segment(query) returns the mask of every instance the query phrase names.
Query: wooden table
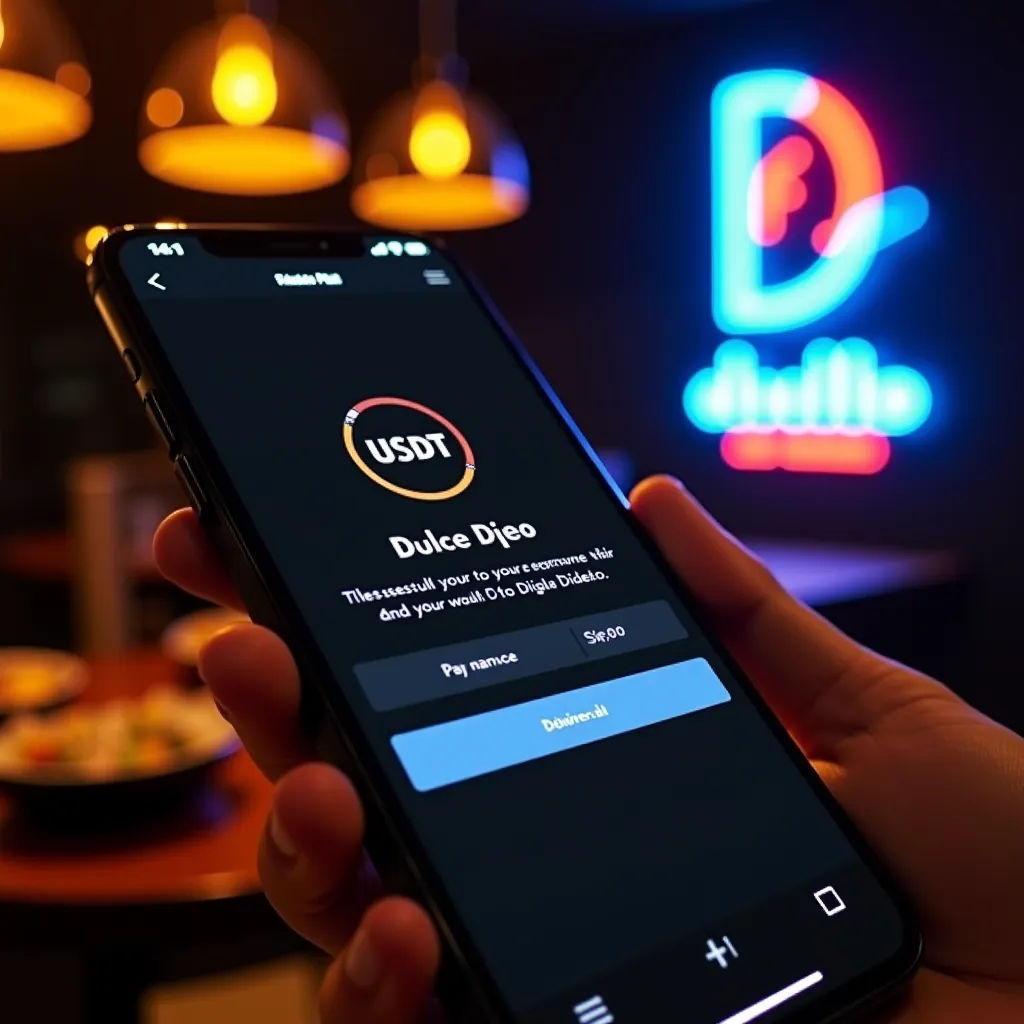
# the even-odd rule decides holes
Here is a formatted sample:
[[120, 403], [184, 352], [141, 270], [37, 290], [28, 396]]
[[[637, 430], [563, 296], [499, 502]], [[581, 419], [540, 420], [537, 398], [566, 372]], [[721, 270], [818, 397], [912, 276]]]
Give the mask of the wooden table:
[[[169, 946], [222, 942], [227, 959], [206, 969], [219, 970], [249, 962], [300, 948], [269, 908], [261, 893], [255, 863], [257, 843], [270, 803], [271, 789], [244, 751], [221, 766], [195, 798], [169, 813], [136, 824], [115, 822], [111, 829], [82, 831], [45, 830], [20, 819], [16, 806], [0, 801], [0, 943], [23, 949], [26, 943], [41, 951], [76, 946], [87, 955], [87, 1021], [108, 1024], [137, 1021], [140, 993], [160, 975], [154, 964]], [[120, 656], [92, 659], [93, 676], [82, 702], [102, 702], [117, 696], [139, 694], [155, 683], [175, 681], [180, 671], [156, 651], [141, 651]]]

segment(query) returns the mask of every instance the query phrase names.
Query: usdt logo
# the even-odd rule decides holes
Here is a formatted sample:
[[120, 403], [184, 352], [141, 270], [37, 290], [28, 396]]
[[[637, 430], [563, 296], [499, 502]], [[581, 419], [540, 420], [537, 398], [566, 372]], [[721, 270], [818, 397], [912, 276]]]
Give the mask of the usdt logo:
[[359, 402], [348, 411], [342, 429], [342, 438], [348, 454], [363, 473], [380, 486], [403, 497], [425, 501], [440, 501], [452, 498], [466, 490], [475, 475], [475, 458], [466, 438], [446, 417], [422, 404], [399, 397], [374, 397]]

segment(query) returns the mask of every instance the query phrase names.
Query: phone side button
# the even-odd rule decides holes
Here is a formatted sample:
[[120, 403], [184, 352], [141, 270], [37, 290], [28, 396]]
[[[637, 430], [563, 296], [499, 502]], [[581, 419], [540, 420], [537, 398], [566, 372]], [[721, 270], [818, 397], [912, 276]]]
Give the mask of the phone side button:
[[133, 350], [129, 348], [125, 348], [121, 353], [122, 361], [129, 376], [133, 384], [138, 382], [142, 375], [141, 365], [137, 356]]
[[144, 407], [150, 422], [154, 429], [164, 442], [172, 459], [176, 453], [177, 442], [164, 413], [154, 393], [150, 391], [144, 397]]
[[202, 489], [197, 480], [194, 472], [184, 456], [180, 456], [174, 463], [174, 473], [188, 498], [192, 507], [201, 520], [210, 520], [210, 506]]

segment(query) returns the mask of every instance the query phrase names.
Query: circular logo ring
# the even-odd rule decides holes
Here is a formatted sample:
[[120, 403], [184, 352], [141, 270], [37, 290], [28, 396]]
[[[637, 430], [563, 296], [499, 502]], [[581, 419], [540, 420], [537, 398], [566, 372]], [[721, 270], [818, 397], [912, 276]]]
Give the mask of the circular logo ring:
[[[425, 501], [437, 501], [449, 499], [459, 494], [469, 486], [475, 474], [475, 459], [471, 448], [462, 433], [446, 418], [433, 410], [419, 403], [396, 397], [377, 397], [364, 400], [352, 407], [346, 415], [342, 431], [344, 443], [349, 455], [361, 471], [380, 486], [405, 497]], [[415, 491], [392, 483], [373, 470], [357, 451], [353, 434], [353, 426], [359, 415], [372, 407], [395, 406], [411, 409], [429, 417], [445, 428], [459, 443], [465, 459], [465, 470], [460, 480], [453, 486], [443, 491], [435, 492]]]

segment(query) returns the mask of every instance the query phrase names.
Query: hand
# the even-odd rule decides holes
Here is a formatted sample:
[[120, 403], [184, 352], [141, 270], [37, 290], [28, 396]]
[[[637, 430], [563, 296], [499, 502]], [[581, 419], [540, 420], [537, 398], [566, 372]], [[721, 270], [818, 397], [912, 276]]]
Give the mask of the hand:
[[925, 933], [925, 968], [916, 976], [907, 1001], [889, 1019], [900, 1024], [998, 1024], [1024, 1021], [1024, 887], [1019, 882], [1024, 861], [1024, 741], [972, 709], [938, 682], [862, 648], [784, 592], [767, 571], [714, 523], [673, 480], [654, 479], [641, 484], [632, 496], [633, 506], [674, 567], [715, 620], [720, 637], [784, 723], [872, 847], [882, 856], [917, 908]]
[[[888, 1017], [895, 1024], [1016, 1024], [1024, 1019], [1024, 807], [1024, 740], [981, 716], [940, 684], [862, 648], [787, 594], [757, 561], [712, 521], [675, 481], [659, 477], [642, 483], [632, 494], [633, 508], [685, 582], [711, 614], [720, 635], [859, 827], [913, 899], [926, 931], [925, 963], [906, 1001]], [[200, 661], [201, 674], [262, 769], [278, 786], [259, 854], [260, 872], [269, 900], [294, 929], [336, 956], [320, 998], [324, 1024], [412, 1024], [424, 1010], [438, 958], [438, 939], [424, 910], [405, 899], [383, 896], [361, 851], [363, 813], [351, 783], [334, 768], [313, 763], [298, 730], [299, 679], [285, 644], [265, 629], [247, 624], [211, 639]], [[238, 599], [191, 511], [170, 516], [156, 536], [155, 551], [159, 568], [179, 585], [214, 602], [239, 607]]]

